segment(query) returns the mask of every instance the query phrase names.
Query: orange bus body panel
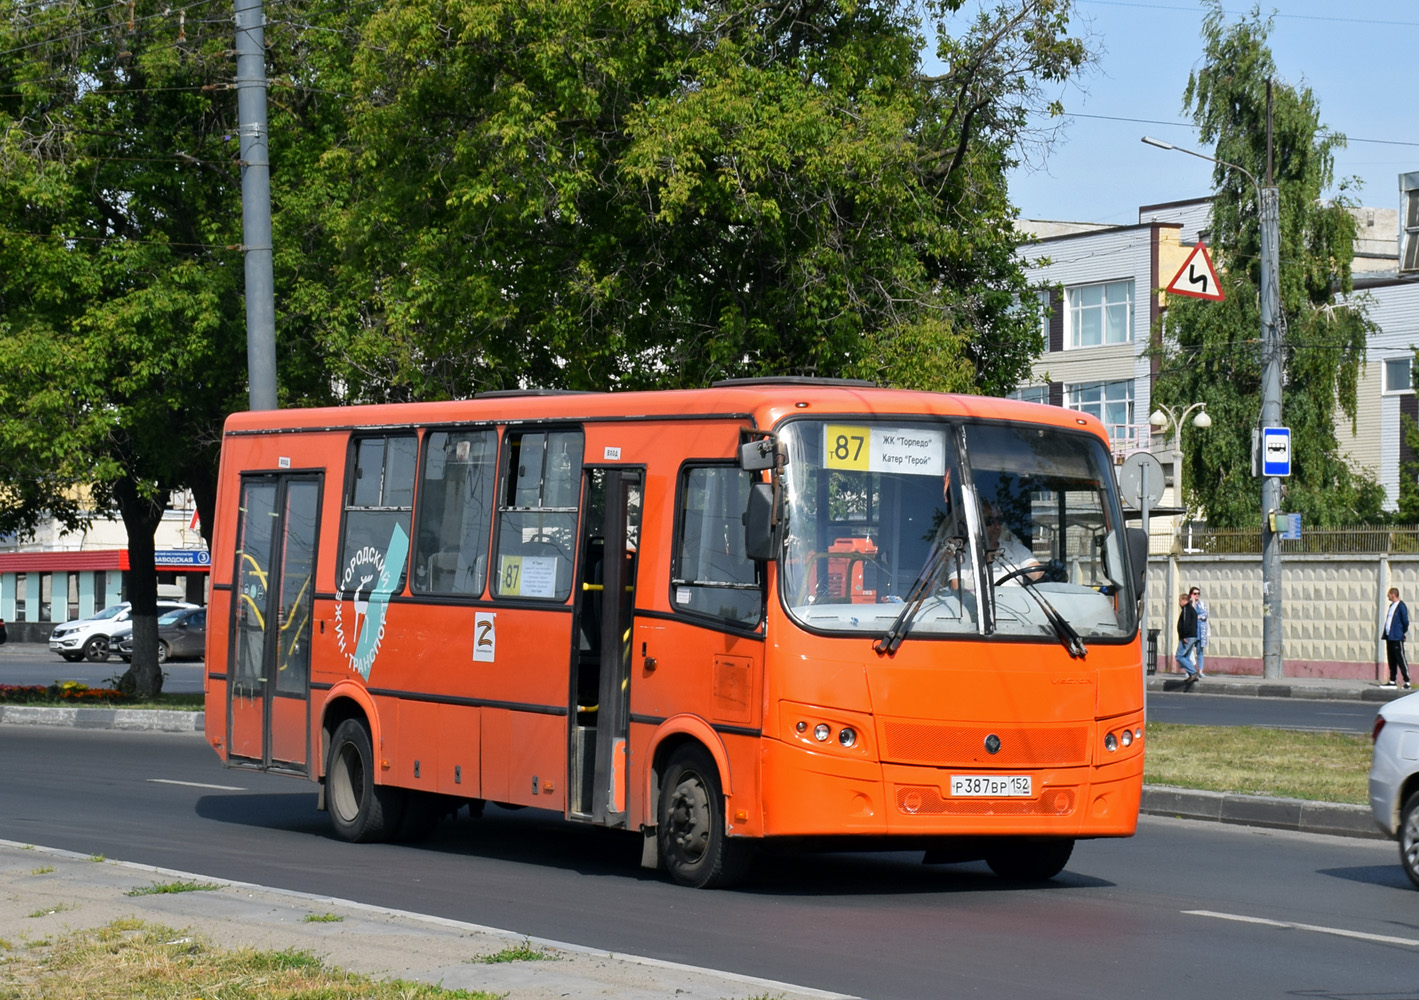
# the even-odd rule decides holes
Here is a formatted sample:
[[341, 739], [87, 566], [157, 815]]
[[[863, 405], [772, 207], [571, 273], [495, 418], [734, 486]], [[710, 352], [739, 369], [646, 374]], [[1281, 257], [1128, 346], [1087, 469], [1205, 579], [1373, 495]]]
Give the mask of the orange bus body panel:
[[[744, 434], [774, 429], [784, 418], [937, 419], [1020, 422], [1106, 438], [1097, 419], [1074, 411], [1004, 400], [854, 387], [779, 385], [665, 392], [543, 396], [234, 414], [227, 423], [219, 479], [209, 622], [206, 736], [226, 763], [270, 767], [247, 731], [242, 747], [228, 745], [241, 699], [233, 695], [239, 511], [243, 478], [313, 475], [321, 482], [307, 698], [278, 704], [269, 721], [273, 757], [317, 782], [325, 777], [334, 722], [362, 717], [371, 734], [378, 784], [460, 798], [543, 807], [584, 819], [576, 796], [578, 705], [573, 683], [584, 589], [560, 601], [420, 593], [407, 570], [385, 604], [377, 651], [363, 676], [348, 633], [355, 606], [341, 565], [353, 438], [409, 430], [425, 442], [434, 430], [488, 428], [498, 432], [497, 495], [503, 496], [507, 435], [551, 428], [581, 432], [584, 469], [629, 470], [641, 477], [632, 620], [627, 630], [626, 735], [614, 753], [611, 804], [617, 826], [654, 827], [660, 775], [668, 749], [690, 741], [705, 747], [719, 769], [729, 830], [736, 837], [976, 835], [1125, 836], [1135, 832], [1142, 779], [1143, 677], [1139, 642], [1091, 643], [1085, 659], [1073, 659], [1049, 636], [1025, 641], [908, 639], [890, 656], [876, 652], [873, 637], [815, 634], [800, 626], [780, 603], [777, 563], [761, 564], [767, 607], [757, 628], [722, 627], [681, 610], [673, 575], [684, 464], [732, 465]], [[863, 570], [878, 548], [864, 538], [840, 543], [817, 569], [847, 601], [870, 609], [879, 596]], [[958, 798], [943, 792], [950, 775], [1001, 770], [1032, 774], [1038, 793], [1026, 799]], [[857, 734], [854, 746], [815, 742], [810, 734], [818, 722]], [[1101, 746], [1106, 730], [1140, 734], [1130, 747], [1106, 755]], [[1000, 736], [1010, 758], [989, 758], [979, 749], [987, 736]], [[479, 659], [479, 635], [496, 635], [495, 659]], [[576, 517], [578, 538], [590, 536], [584, 506]]]

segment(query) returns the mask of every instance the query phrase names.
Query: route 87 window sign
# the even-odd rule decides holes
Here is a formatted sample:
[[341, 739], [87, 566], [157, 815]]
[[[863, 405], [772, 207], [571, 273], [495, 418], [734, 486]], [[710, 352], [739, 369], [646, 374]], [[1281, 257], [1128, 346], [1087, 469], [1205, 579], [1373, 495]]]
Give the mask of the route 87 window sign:
[[352, 554], [338, 581], [335, 611], [335, 629], [338, 645], [350, 668], [368, 681], [384, 635], [388, 600], [398, 583], [409, 547], [408, 537], [401, 525], [395, 524], [388, 545], [382, 553], [376, 546], [364, 546]]

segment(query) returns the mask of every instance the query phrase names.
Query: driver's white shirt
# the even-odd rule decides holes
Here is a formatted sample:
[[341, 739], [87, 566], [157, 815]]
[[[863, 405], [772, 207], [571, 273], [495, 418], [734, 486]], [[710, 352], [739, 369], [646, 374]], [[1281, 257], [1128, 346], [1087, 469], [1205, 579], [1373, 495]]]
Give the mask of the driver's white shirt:
[[[991, 578], [997, 581], [1006, 574], [1022, 567], [1039, 567], [1039, 562], [1032, 552], [1017, 539], [1007, 528], [1003, 528], [995, 549], [987, 550], [988, 568]], [[1004, 582], [1003, 586], [1022, 586], [1025, 573]], [[955, 582], [959, 577], [954, 568], [948, 575], [948, 581]]]

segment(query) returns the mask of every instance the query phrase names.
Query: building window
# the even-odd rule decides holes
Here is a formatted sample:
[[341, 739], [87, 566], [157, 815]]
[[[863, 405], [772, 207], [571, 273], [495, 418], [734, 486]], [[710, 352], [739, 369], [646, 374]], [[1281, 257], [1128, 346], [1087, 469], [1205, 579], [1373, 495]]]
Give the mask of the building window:
[[1007, 398], [1029, 402], [1044, 404], [1048, 404], [1049, 389], [1047, 385], [1037, 385], [1035, 386], [1023, 386], [1009, 392]]
[[1078, 286], [1067, 288], [1069, 330], [1068, 343], [1069, 348], [1078, 348], [1130, 342], [1132, 338], [1133, 281], [1112, 282]]
[[1388, 394], [1413, 392], [1412, 377], [1412, 357], [1404, 357], [1384, 360], [1384, 387], [1383, 391]]
[[1077, 383], [1066, 386], [1065, 404], [1068, 408], [1078, 410], [1095, 416], [1106, 426], [1111, 438], [1118, 439], [1121, 433], [1120, 428], [1130, 427], [1133, 422], [1133, 385], [1131, 379], [1101, 382]]

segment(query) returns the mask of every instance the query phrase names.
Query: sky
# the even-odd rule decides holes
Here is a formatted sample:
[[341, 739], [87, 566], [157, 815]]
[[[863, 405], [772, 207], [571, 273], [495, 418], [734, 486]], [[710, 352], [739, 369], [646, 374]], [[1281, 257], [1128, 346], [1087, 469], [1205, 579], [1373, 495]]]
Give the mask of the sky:
[[[1010, 177], [1011, 197], [1023, 218], [1118, 224], [1136, 223], [1139, 206], [1207, 196], [1211, 191], [1212, 163], [1141, 143], [1144, 134], [1209, 155], [1181, 108], [1189, 73], [1201, 63], [1203, 6], [1188, 0], [1074, 0], [1075, 32], [1090, 31], [1101, 59], [1084, 79], [1057, 92], [1070, 117], [1041, 169], [1019, 168]], [[1280, 81], [1310, 86], [1319, 104], [1321, 124], [1346, 135], [1350, 144], [1336, 153], [1336, 177], [1357, 176], [1364, 184], [1354, 195], [1363, 206], [1398, 208], [1398, 174], [1419, 170], [1419, 5], [1412, 0], [1349, 0], [1343, 4], [1317, 0], [1275, 0], [1260, 5], [1263, 14], [1275, 13], [1269, 43]], [[1251, 4], [1229, 0], [1224, 7], [1230, 21], [1239, 20], [1252, 9]]]

